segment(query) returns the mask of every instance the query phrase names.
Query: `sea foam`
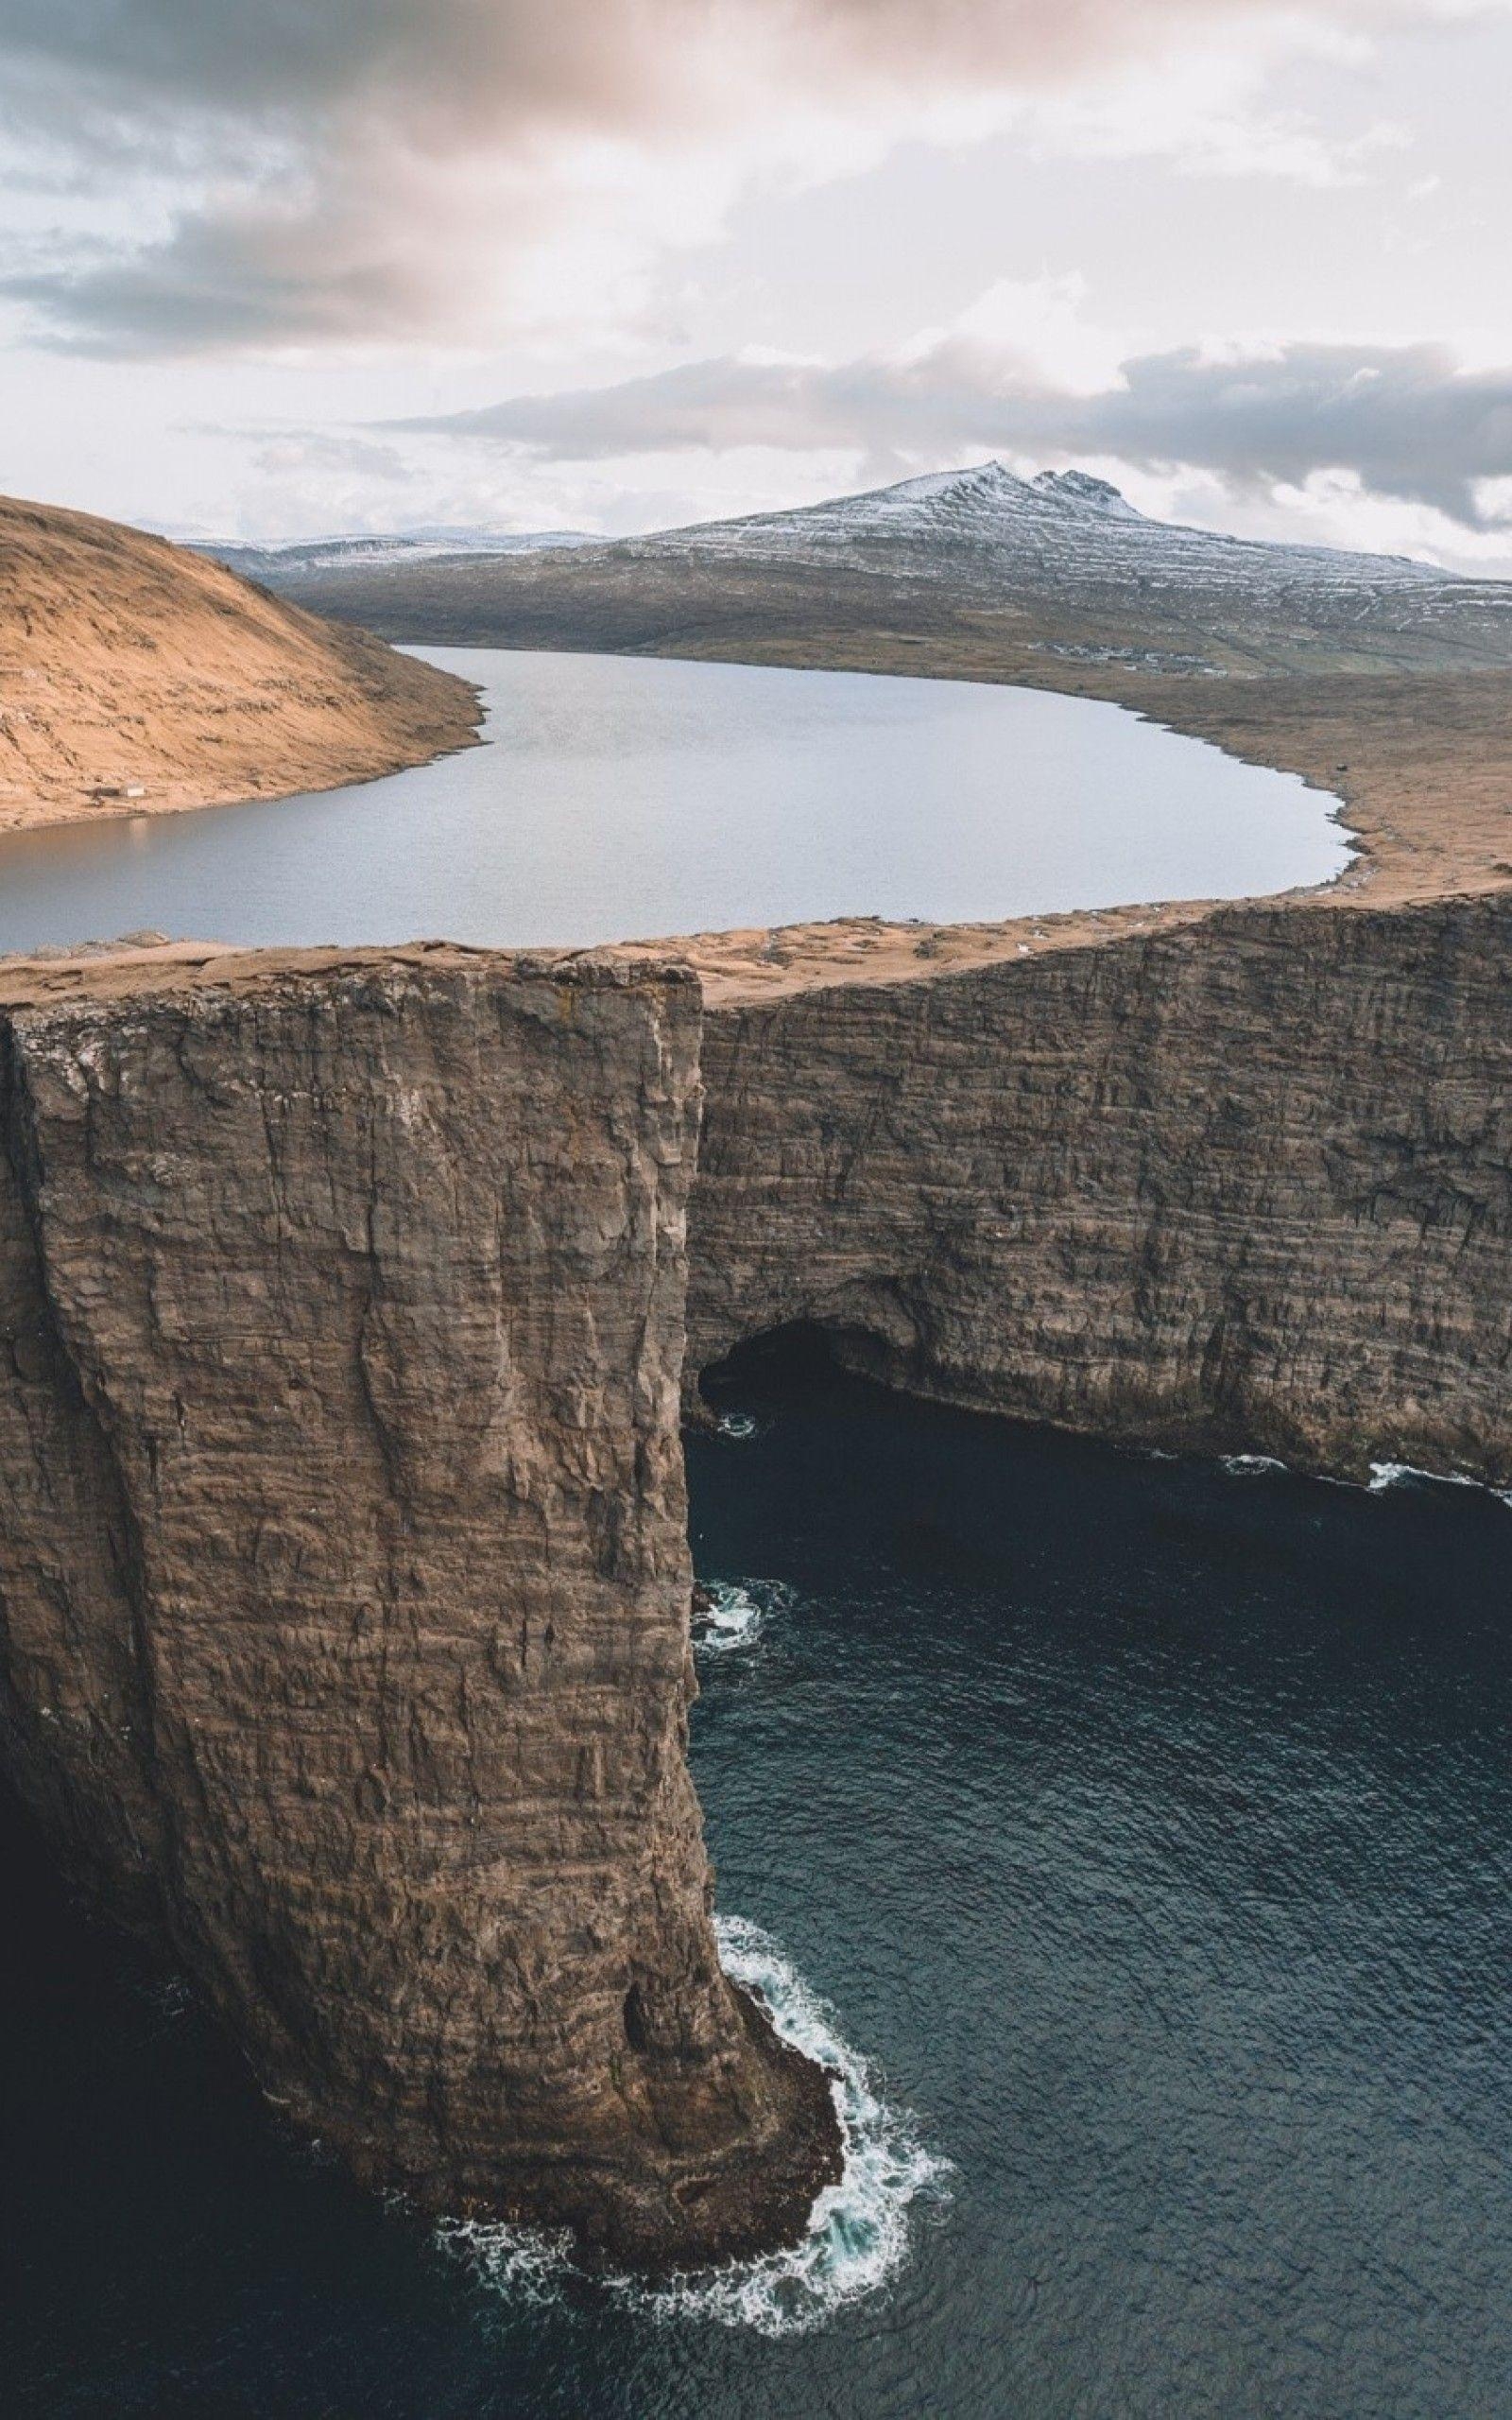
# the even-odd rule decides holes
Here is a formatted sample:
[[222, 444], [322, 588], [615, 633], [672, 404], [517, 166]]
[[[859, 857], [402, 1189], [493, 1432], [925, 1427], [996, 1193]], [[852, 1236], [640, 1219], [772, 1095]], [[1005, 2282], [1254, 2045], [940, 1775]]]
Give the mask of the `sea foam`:
[[953, 2166], [923, 2144], [912, 2115], [887, 2100], [869, 2064], [844, 2040], [833, 2014], [801, 1978], [769, 1934], [741, 1916], [714, 1918], [724, 1970], [762, 2000], [781, 2036], [833, 2071], [833, 2090], [845, 2141], [841, 2180], [818, 2196], [806, 2235], [796, 2247], [635, 2292], [637, 2300], [660, 2318], [694, 2317], [773, 2337], [808, 2333], [842, 2308], [878, 2291], [896, 2275], [907, 2258], [918, 2212], [948, 2202]]
[[722, 1654], [754, 1646], [772, 1616], [786, 1611], [792, 1602], [792, 1592], [781, 1582], [758, 1580], [706, 1582], [707, 1603], [701, 1603], [692, 1618], [695, 1651], [705, 1655]]
[[1400, 1485], [1424, 1485], [1484, 1488], [1484, 1484], [1469, 1474], [1448, 1472], [1433, 1473], [1406, 1462], [1389, 1461], [1371, 1462], [1367, 1489], [1370, 1494], [1381, 1494]]
[[[1399, 1461], [1371, 1461], [1368, 1478], [1363, 1483], [1365, 1492], [1377, 1496], [1399, 1488], [1431, 1488], [1450, 1487], [1472, 1490], [1491, 1496], [1512, 1509], [1512, 1490], [1497, 1488], [1469, 1473], [1431, 1471]], [[1291, 1466], [1274, 1457], [1253, 1454], [1235, 1454], [1219, 1457], [1220, 1467], [1229, 1476], [1249, 1478], [1276, 1474], [1293, 1476]], [[1355, 1488], [1362, 1483], [1319, 1473], [1308, 1475], [1316, 1485]]]
[[[774, 2338], [810, 2333], [840, 2310], [882, 2290], [902, 2269], [920, 2215], [942, 2208], [949, 2199], [952, 2164], [925, 2147], [911, 2114], [887, 2100], [869, 2064], [843, 2039], [833, 2014], [802, 1979], [770, 1935], [745, 1918], [715, 1917], [715, 1929], [725, 1972], [762, 2000], [779, 2034], [829, 2069], [844, 2140], [843, 2176], [817, 2198], [804, 2238], [789, 2249], [656, 2283], [615, 2274], [599, 2281], [610, 2297], [659, 2324], [713, 2323]], [[478, 2282], [519, 2306], [555, 2302], [574, 2267], [569, 2238], [481, 2221], [448, 2219], [436, 2231], [440, 2248], [466, 2262]]]

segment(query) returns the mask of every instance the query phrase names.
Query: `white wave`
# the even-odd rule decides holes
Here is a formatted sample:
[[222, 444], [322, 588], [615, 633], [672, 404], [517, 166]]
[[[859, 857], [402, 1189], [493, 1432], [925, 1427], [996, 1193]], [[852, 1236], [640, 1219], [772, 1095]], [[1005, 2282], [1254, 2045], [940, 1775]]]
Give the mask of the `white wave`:
[[832, 2086], [844, 2137], [844, 2168], [840, 2181], [818, 2196], [805, 2238], [793, 2248], [654, 2287], [627, 2287], [635, 2302], [660, 2319], [692, 2317], [776, 2337], [810, 2333], [838, 2310], [879, 2290], [899, 2272], [908, 2256], [916, 2204], [941, 2205], [948, 2198], [952, 2165], [923, 2146], [910, 2114], [887, 2102], [866, 2061], [840, 2036], [834, 2015], [800, 1978], [770, 1935], [740, 1916], [714, 1919], [725, 1971], [762, 1999], [779, 2034], [834, 2073]]
[[748, 1412], [730, 1411], [719, 1414], [715, 1423], [718, 1435], [727, 1439], [739, 1442], [750, 1440], [765, 1434], [770, 1424]]
[[1492, 1495], [1504, 1504], [1512, 1506], [1512, 1491], [1496, 1489], [1470, 1474], [1449, 1472], [1432, 1472], [1400, 1461], [1371, 1462], [1367, 1490], [1372, 1494], [1382, 1494], [1401, 1484], [1414, 1485], [1452, 1486], [1473, 1489]]
[[[1512, 1510], [1512, 1490], [1495, 1489], [1470, 1473], [1433, 1472], [1396, 1460], [1371, 1462], [1364, 1491], [1378, 1495], [1400, 1486], [1450, 1486], [1473, 1490], [1490, 1495]], [[1220, 1457], [1220, 1465], [1228, 1475], [1246, 1478], [1289, 1472], [1291, 1466], [1275, 1458], [1251, 1454], [1238, 1454]], [[1360, 1482], [1322, 1473], [1311, 1474], [1314, 1484], [1350, 1489], [1359, 1488]]]
[[[842, 2179], [818, 2196], [805, 2238], [789, 2249], [652, 2284], [625, 2274], [599, 2281], [612, 2299], [657, 2323], [710, 2322], [775, 2338], [810, 2333], [837, 2311], [879, 2290], [896, 2275], [908, 2256], [917, 2205], [940, 2207], [948, 2201], [952, 2164], [924, 2147], [909, 2113], [887, 2102], [868, 2063], [840, 2035], [833, 2014], [807, 1986], [768, 1933], [739, 1916], [714, 1918], [724, 1970], [761, 1999], [781, 2036], [833, 2071], [832, 2086], [845, 2143]], [[487, 2221], [458, 2219], [440, 2221], [435, 2238], [442, 2250], [467, 2263], [479, 2283], [514, 2302], [535, 2307], [558, 2300], [563, 2280], [575, 2272], [570, 2238]]]
[[517, 2304], [543, 2307], [558, 2300], [562, 2279], [574, 2267], [570, 2234], [508, 2225], [503, 2222], [461, 2218], [443, 2218], [436, 2224], [435, 2240], [443, 2253], [466, 2264], [479, 2283]]
[[1405, 1480], [1425, 1475], [1414, 1471], [1413, 1466], [1394, 1461], [1371, 1462], [1367, 1489], [1372, 1494], [1381, 1494]]
[[780, 1582], [750, 1580], [743, 1582], [712, 1582], [704, 1584], [710, 1602], [697, 1608], [693, 1616], [693, 1634], [696, 1651], [707, 1654], [719, 1654], [753, 1647], [771, 1616], [790, 1606], [792, 1592]]

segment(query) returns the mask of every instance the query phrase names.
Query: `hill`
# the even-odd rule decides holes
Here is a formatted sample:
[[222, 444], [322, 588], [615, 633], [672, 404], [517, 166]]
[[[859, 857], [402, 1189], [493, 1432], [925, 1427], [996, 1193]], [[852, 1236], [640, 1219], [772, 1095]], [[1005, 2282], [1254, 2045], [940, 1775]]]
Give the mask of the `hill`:
[[335, 627], [243, 580], [216, 562], [152, 536], [81, 513], [0, 498], [0, 829], [122, 812], [149, 812], [330, 786], [392, 770], [470, 741], [478, 717], [467, 684], [394, 650], [363, 630]]
[[499, 532], [463, 527], [444, 527], [388, 534], [340, 534], [266, 546], [244, 542], [197, 539], [187, 542], [194, 552], [211, 557], [242, 576], [282, 592], [311, 575], [329, 570], [425, 561], [447, 555], [502, 556], [596, 543], [589, 534], [566, 530]]

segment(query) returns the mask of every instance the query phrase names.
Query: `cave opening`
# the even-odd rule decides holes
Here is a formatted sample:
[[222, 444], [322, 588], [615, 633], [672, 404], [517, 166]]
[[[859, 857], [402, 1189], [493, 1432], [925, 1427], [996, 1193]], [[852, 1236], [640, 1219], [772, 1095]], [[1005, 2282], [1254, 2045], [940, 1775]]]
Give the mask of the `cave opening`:
[[700, 1373], [699, 1392], [704, 1403], [717, 1414], [753, 1393], [788, 1392], [823, 1383], [840, 1368], [833, 1333], [815, 1321], [799, 1320], [764, 1330], [739, 1341], [726, 1356]]
[[821, 1321], [811, 1317], [774, 1323], [744, 1337], [724, 1355], [703, 1366], [686, 1398], [690, 1429], [722, 1428], [740, 1435], [750, 1417], [760, 1421], [782, 1406], [811, 1400], [857, 1400], [856, 1386], [917, 1403], [935, 1392], [924, 1382], [928, 1366], [916, 1351], [902, 1350], [886, 1326], [875, 1327], [850, 1320]]

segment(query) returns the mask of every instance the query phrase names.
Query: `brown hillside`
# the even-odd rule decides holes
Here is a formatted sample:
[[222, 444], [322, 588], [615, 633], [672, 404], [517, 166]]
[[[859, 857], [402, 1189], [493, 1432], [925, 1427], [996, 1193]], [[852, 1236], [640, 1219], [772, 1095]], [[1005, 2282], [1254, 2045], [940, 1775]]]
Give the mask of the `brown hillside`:
[[335, 627], [247, 583], [218, 564], [149, 535], [84, 514], [0, 498], [0, 829], [109, 814], [160, 811], [322, 787], [380, 774], [469, 742], [478, 718], [472, 692], [462, 682], [403, 655], [363, 631]]

